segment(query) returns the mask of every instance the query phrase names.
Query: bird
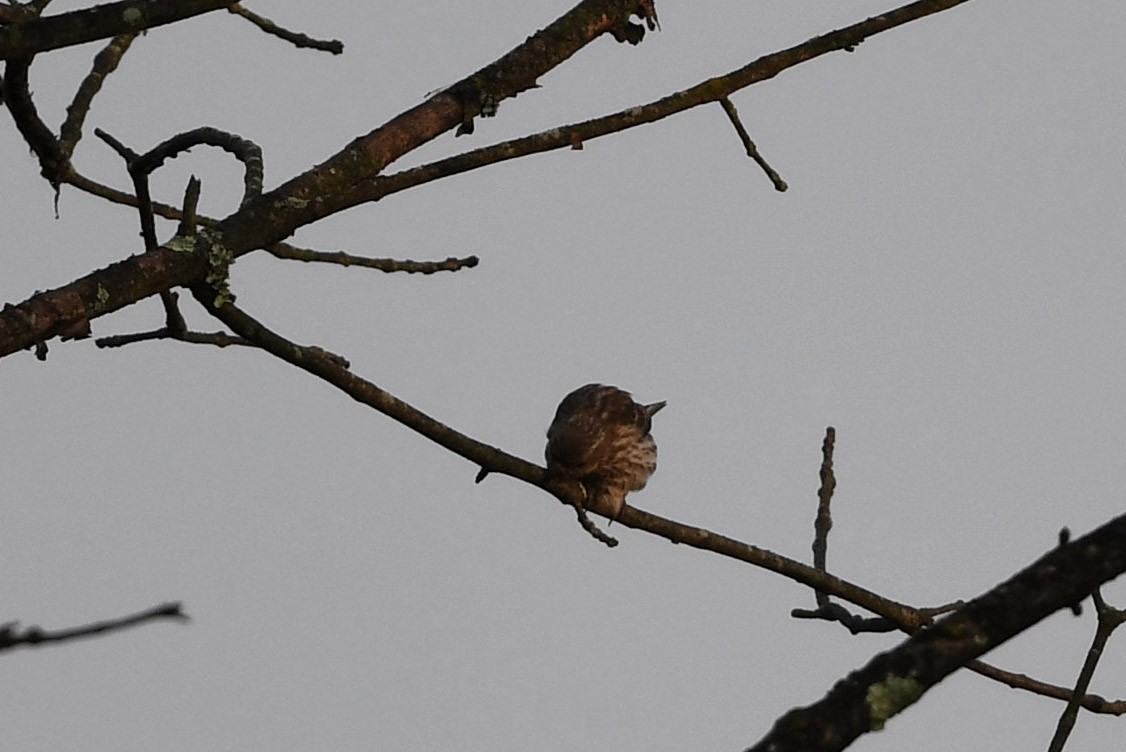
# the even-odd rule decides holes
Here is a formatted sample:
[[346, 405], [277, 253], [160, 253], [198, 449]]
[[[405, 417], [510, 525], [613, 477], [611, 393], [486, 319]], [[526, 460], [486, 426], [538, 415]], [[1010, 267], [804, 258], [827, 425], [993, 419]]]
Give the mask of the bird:
[[613, 521], [621, 515], [627, 493], [643, 489], [657, 466], [657, 446], [650, 432], [653, 415], [668, 404], [664, 401], [642, 405], [634, 401], [630, 393], [613, 386], [591, 383], [576, 389], [563, 398], [547, 431], [545, 455], [548, 480], [579, 481], [584, 493], [584, 506], [605, 514]]

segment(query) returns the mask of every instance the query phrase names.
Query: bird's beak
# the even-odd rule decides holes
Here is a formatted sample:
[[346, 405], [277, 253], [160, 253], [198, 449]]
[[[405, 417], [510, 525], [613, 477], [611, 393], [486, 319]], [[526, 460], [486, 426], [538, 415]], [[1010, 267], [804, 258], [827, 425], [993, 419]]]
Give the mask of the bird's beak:
[[644, 409], [646, 413], [650, 418], [667, 405], [667, 401], [660, 401], [660, 402], [644, 405]]

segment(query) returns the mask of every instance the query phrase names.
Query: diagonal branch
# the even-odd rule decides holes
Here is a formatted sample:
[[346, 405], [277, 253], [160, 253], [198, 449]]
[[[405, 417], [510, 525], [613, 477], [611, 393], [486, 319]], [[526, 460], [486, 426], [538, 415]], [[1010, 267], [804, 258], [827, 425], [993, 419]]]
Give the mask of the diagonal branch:
[[1059, 609], [1067, 607], [1126, 570], [1126, 515], [1114, 519], [1073, 543], [1056, 548], [1013, 577], [975, 599], [942, 620], [912, 636], [892, 650], [880, 654], [834, 686], [823, 699], [810, 706], [792, 710], [777, 720], [773, 729], [747, 752], [829, 752], [843, 749], [861, 735], [883, 728], [885, 722], [917, 701], [929, 689], [973, 659], [1002, 644]]
[[[544, 468], [509, 454], [449, 427], [352, 372], [342, 358], [315, 347], [300, 346], [273, 332], [233, 305], [215, 305], [215, 291], [204, 285], [196, 285], [191, 290], [205, 308], [234, 333], [273, 355], [331, 384], [355, 400], [369, 406], [480, 467], [485, 472], [507, 475], [547, 491], [566, 504], [577, 507], [583, 500], [574, 484], [546, 480]], [[930, 621], [923, 612], [898, 603], [822, 571], [775, 553], [707, 530], [678, 523], [627, 505], [617, 519], [622, 525], [755, 565], [854, 603], [888, 618], [905, 631], [913, 632]], [[604, 515], [602, 510], [592, 507], [590, 511]]]
[[347, 207], [363, 201], [373, 201], [423, 183], [509, 160], [584, 143], [589, 140], [648, 124], [695, 107], [720, 101], [739, 90], [773, 77], [787, 69], [834, 51], [853, 49], [867, 38], [923, 17], [952, 8], [970, 0], [921, 0], [844, 28], [816, 37], [793, 47], [764, 56], [740, 68], [652, 102], [579, 123], [562, 125], [538, 133], [470, 151], [390, 175], [377, 177], [347, 195]]
[[[543, 489], [567, 505], [577, 508], [582, 499], [574, 485], [547, 482], [544, 469], [449, 427], [348, 370], [347, 360], [316, 347], [299, 346], [271, 331], [232, 305], [213, 306], [214, 292], [203, 285], [192, 289], [198, 300], [233, 332], [273, 355], [329, 383], [357, 401], [371, 407], [482, 468], [477, 478], [493, 473], [504, 474]], [[683, 544], [757, 566], [874, 612], [909, 634], [931, 624], [938, 609], [917, 609], [891, 600], [869, 590], [779, 554], [705, 529], [676, 522], [627, 505], [616, 519], [622, 525], [665, 538], [675, 544]], [[1067, 701], [1072, 691], [1046, 684], [973, 660], [969, 668], [1011, 686]], [[1126, 711], [1126, 702], [1109, 702], [1097, 696], [1085, 695], [1081, 702], [1085, 709], [1118, 715]]]
[[0, 650], [7, 650], [22, 645], [36, 646], [95, 636], [128, 628], [152, 621], [167, 619], [182, 621], [189, 620], [178, 601], [164, 604], [125, 617], [93, 623], [73, 628], [57, 630], [46, 630], [34, 626], [20, 631], [14, 622], [0, 625]]
[[[213, 243], [232, 259], [283, 240], [298, 228], [343, 209], [329, 197], [377, 174], [391, 162], [478, 114], [485, 100], [500, 101], [536, 85], [536, 80], [603, 34], [618, 30], [641, 5], [643, 0], [583, 0], [570, 11], [495, 62], [487, 66], [367, 134], [356, 139], [336, 155], [269, 193], [261, 195], [213, 228]], [[186, 286], [201, 278], [205, 265], [198, 254], [187, 253], [167, 245], [96, 272], [63, 287], [33, 296], [19, 305], [9, 305], [0, 310], [0, 357], [39, 344], [50, 338], [74, 330], [88, 330], [89, 320], [176, 286]]]
[[15, 24], [0, 29], [0, 60], [28, 57], [40, 52], [67, 47], [169, 24], [231, 5], [233, 0], [147, 0], [143, 2], [124, 0]]
[[129, 33], [116, 36], [95, 56], [91, 70], [83, 80], [67, 110], [67, 116], [59, 130], [60, 145], [64, 155], [69, 160], [82, 135], [82, 126], [96, 95], [100, 90], [107, 76], [114, 72], [137, 35]]
[[788, 185], [763, 157], [742, 122], [735, 106], [728, 97], [723, 97], [720, 101], [721, 105], [737, 133], [745, 149], [747, 156], [754, 160], [769, 178], [777, 191], [784, 192], [788, 189]]
[[[963, 3], [969, 0], [921, 0], [760, 59], [736, 71], [661, 100], [608, 117], [471, 152], [385, 178], [375, 178], [396, 159], [476, 116], [487, 101], [498, 102], [536, 85], [537, 79], [602, 34], [620, 32], [632, 13], [647, 19], [643, 0], [583, 0], [570, 11], [501, 58], [354, 141], [327, 161], [252, 201], [214, 227], [215, 242], [234, 258], [281, 241], [300, 227], [350, 207], [432, 179], [519, 156], [573, 145], [576, 135], [579, 141], [660, 119], [705, 102], [713, 102], [741, 88], [772, 77], [790, 67], [835, 50], [850, 48], [872, 35]], [[109, 275], [103, 270], [0, 311], [0, 357], [32, 346], [83, 325], [89, 319], [119, 309], [171, 287], [191, 284], [200, 277], [200, 259], [167, 246], [125, 261]]]
[[1104, 652], [1105, 647], [1112, 633], [1126, 621], [1126, 610], [1117, 609], [1110, 606], [1105, 602], [1100, 591], [1096, 589], [1092, 595], [1096, 607], [1097, 623], [1096, 632], [1071, 697], [1057, 724], [1057, 728], [1047, 752], [1061, 752], [1074, 726], [1080, 705], [1085, 696], [1096, 667]]

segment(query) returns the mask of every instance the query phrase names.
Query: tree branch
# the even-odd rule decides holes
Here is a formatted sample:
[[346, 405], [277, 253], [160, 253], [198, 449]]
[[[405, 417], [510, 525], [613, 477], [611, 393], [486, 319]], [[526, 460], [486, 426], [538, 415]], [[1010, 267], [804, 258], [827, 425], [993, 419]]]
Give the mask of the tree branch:
[[0, 59], [26, 58], [41, 52], [67, 47], [169, 24], [231, 5], [233, 0], [125, 0], [52, 16], [38, 18], [0, 28]]
[[50, 631], [34, 626], [18, 632], [18, 623], [10, 622], [0, 626], [0, 650], [9, 650], [21, 645], [39, 645], [62, 642], [99, 635], [128, 628], [152, 621], [167, 619], [185, 622], [189, 619], [182, 609], [182, 604], [178, 602], [170, 602], [125, 617], [93, 623], [79, 627]]
[[[643, 0], [585, 0], [503, 57], [356, 140], [327, 161], [254, 200], [213, 228], [214, 242], [233, 258], [284, 240], [298, 228], [339, 211], [437, 177], [528, 154], [571, 145], [576, 131], [581, 138], [591, 138], [659, 119], [701, 103], [715, 101], [740, 88], [771, 77], [785, 69], [831, 51], [853, 47], [867, 37], [969, 0], [921, 0], [758, 60], [741, 69], [653, 103], [609, 117], [472, 152], [386, 178], [374, 178], [394, 160], [478, 115], [486, 101], [498, 102], [536, 85], [536, 80], [603, 33], [620, 32], [632, 13], [648, 18]], [[88, 326], [88, 319], [119, 309], [174, 286], [188, 285], [200, 277], [201, 265], [198, 257], [165, 246], [119, 263], [111, 276], [103, 270], [0, 311], [0, 357], [30, 347], [55, 336]]]
[[695, 107], [720, 101], [738, 90], [771, 78], [789, 68], [834, 51], [853, 49], [867, 38], [917, 19], [952, 8], [970, 0], [921, 0], [839, 30], [809, 40], [793, 47], [762, 57], [743, 67], [652, 102], [579, 123], [563, 125], [538, 133], [470, 151], [390, 175], [376, 177], [336, 200], [346, 200], [346, 207], [365, 201], [375, 201], [392, 194], [428, 182], [508, 160], [562, 148], [572, 148], [589, 140], [648, 124]]
[[344, 44], [338, 40], [318, 40], [301, 33], [292, 31], [278, 25], [269, 19], [245, 8], [239, 2], [234, 2], [228, 7], [228, 11], [243, 18], [256, 26], [264, 32], [268, 34], [289, 42], [299, 48], [308, 48], [332, 53], [338, 55], [344, 52]]
[[68, 161], [82, 135], [82, 127], [94, 98], [101, 88], [106, 77], [116, 70], [123, 56], [127, 52], [137, 34], [129, 33], [114, 37], [95, 57], [90, 71], [80, 85], [71, 103], [67, 108], [67, 116], [59, 131], [60, 148]]
[[1057, 725], [1057, 729], [1049, 745], [1048, 752], [1061, 752], [1076, 721], [1081, 701], [1085, 696], [1096, 667], [1103, 654], [1104, 648], [1112, 633], [1126, 621], [1126, 611], [1110, 607], [1103, 599], [1100, 591], [1096, 589], [1092, 594], [1096, 609], [1097, 619], [1096, 631], [1071, 697]]
[[778, 719], [773, 729], [747, 752], [827, 752], [843, 749], [862, 734], [881, 729], [887, 720], [916, 702], [926, 691], [971, 660], [986, 653], [1061, 608], [1066, 608], [1126, 570], [1126, 515], [1122, 515], [1073, 543], [1054, 549], [1021, 572], [972, 601], [932, 626], [915, 634], [894, 649], [877, 655], [866, 665], [836, 684], [822, 700], [808, 707], [795, 709]]
[[[258, 197], [212, 228], [213, 247], [221, 247], [232, 259], [283, 240], [298, 228], [339, 211], [328, 198], [379, 172], [396, 159], [478, 114], [486, 99], [498, 101], [535, 86], [537, 79], [604, 33], [619, 28], [640, 6], [642, 0], [583, 0], [570, 11], [496, 61], [354, 141], [333, 157], [267, 194]], [[201, 256], [164, 246], [125, 260], [55, 290], [39, 294], [18, 305], [7, 305], [0, 312], [0, 357], [72, 331], [89, 332], [89, 319], [121, 308], [172, 287], [191, 284], [207, 271]]]
[[462, 258], [449, 257], [441, 261], [428, 261], [398, 260], [390, 258], [375, 258], [355, 255], [344, 252], [329, 252], [295, 247], [287, 244], [279, 243], [265, 249], [276, 258], [311, 262], [328, 263], [347, 267], [354, 266], [374, 269], [388, 273], [403, 272], [412, 274], [417, 273], [427, 275], [443, 271], [454, 272], [467, 268], [472, 268], [478, 266], [479, 258], [473, 255]]

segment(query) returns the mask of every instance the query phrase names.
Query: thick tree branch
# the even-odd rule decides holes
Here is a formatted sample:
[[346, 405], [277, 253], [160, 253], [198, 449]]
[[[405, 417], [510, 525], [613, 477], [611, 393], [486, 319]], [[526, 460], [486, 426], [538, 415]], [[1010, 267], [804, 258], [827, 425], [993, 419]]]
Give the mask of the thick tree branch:
[[[571, 145], [573, 133], [557, 130], [458, 157], [402, 174], [394, 183], [372, 179], [394, 160], [476, 115], [486, 100], [499, 101], [530, 88], [543, 75], [603, 33], [619, 30], [639, 8], [644, 18], [644, 4], [636, 0], [586, 0], [502, 58], [356, 140], [326, 162], [253, 201], [217, 225], [215, 238], [233, 258], [281, 241], [299, 227], [349, 207], [439, 176], [534, 152]], [[171, 248], [165, 247], [124, 262], [140, 278], [127, 286], [105, 279], [104, 270], [0, 312], [0, 357], [31, 346], [83, 324], [89, 318], [113, 311], [170, 287], [190, 284], [199, 276], [200, 264]], [[922, 0], [761, 59], [735, 72], [651, 104], [575, 127], [585, 139], [647, 122], [714, 100], [819, 55], [856, 45], [868, 36], [958, 5], [968, 0]], [[107, 306], [91, 296], [100, 287], [110, 293]]]
[[[355, 141], [327, 161], [269, 193], [257, 198], [214, 227], [213, 244], [232, 258], [283, 240], [298, 228], [342, 209], [329, 197], [375, 175], [394, 160], [476, 115], [487, 98], [497, 102], [534, 86], [537, 79], [602, 34], [621, 27], [642, 4], [640, 0], [583, 0], [572, 10], [503, 57]], [[120, 308], [167, 289], [196, 282], [205, 266], [197, 256], [164, 246], [68, 284], [0, 311], [0, 356], [19, 351], [66, 332], [88, 330], [88, 320]]]
[[[1013, 688], [1021, 689], [1044, 696], [1069, 701], [1069, 705], [1081, 706], [1090, 711], [1111, 714], [1126, 714], [1126, 701], [1109, 702], [1099, 696], [1086, 694], [1086, 684], [1074, 691], [1034, 679], [1025, 675], [1005, 670], [975, 659], [965, 666], [971, 670]], [[821, 482], [818, 492], [818, 508], [815, 520], [815, 538], [812, 546], [814, 567], [817, 571], [826, 572], [828, 535], [832, 527], [830, 506], [836, 483], [833, 461], [836, 433], [834, 428], [828, 426], [822, 446], [822, 462], [819, 473]], [[867, 618], [853, 613], [839, 604], [831, 602], [827, 594], [815, 590], [817, 608], [813, 610], [793, 609], [790, 615], [795, 618], [819, 619], [841, 623], [853, 634], [894, 631], [901, 628], [885, 617]], [[965, 605], [961, 600], [953, 603], [917, 611], [921, 622], [928, 624], [937, 616], [957, 610]], [[1065, 527], [1060, 533], [1060, 546], [1069, 543], [1070, 535]], [[1079, 611], [1073, 606], [1077, 616]]]
[[882, 653], [835, 685], [822, 700], [810, 706], [790, 711], [778, 720], [771, 732], [747, 752], [827, 752], [843, 749], [862, 734], [881, 729], [887, 720], [913, 704], [927, 691], [951, 673], [1023, 631], [1055, 611], [1069, 606], [1126, 570], [1126, 515], [1115, 519], [1073, 543], [1055, 549], [1018, 574], [975, 599], [931, 627], [917, 633], [892, 650]]
[[43, 17], [0, 28], [0, 59], [25, 58], [38, 53], [153, 28], [226, 7], [232, 4], [232, 0], [125, 0], [47, 17]]
[[7, 61], [4, 68], [3, 87], [3, 100], [19, 132], [39, 160], [42, 174], [52, 185], [57, 186], [69, 167], [69, 161], [58, 140], [39, 115], [31, 95], [28, 75], [31, 60], [18, 59]]
[[1103, 655], [1104, 648], [1112, 633], [1126, 621], [1126, 611], [1111, 607], [1103, 599], [1100, 590], [1096, 589], [1092, 595], [1095, 605], [1097, 620], [1096, 632], [1071, 697], [1057, 724], [1057, 728], [1047, 752], [1061, 752], [1074, 726], [1082, 700], [1085, 696], [1096, 667]]
[[563, 125], [538, 133], [467, 152], [390, 175], [377, 177], [336, 200], [347, 200], [347, 207], [363, 201], [372, 201], [427, 182], [516, 158], [581, 144], [593, 139], [650, 123], [695, 107], [721, 101], [740, 89], [773, 77], [785, 70], [830, 52], [852, 49], [867, 38], [917, 19], [952, 8], [970, 0], [921, 0], [839, 30], [809, 40], [793, 47], [762, 57], [743, 67], [658, 100], [580, 123]]

